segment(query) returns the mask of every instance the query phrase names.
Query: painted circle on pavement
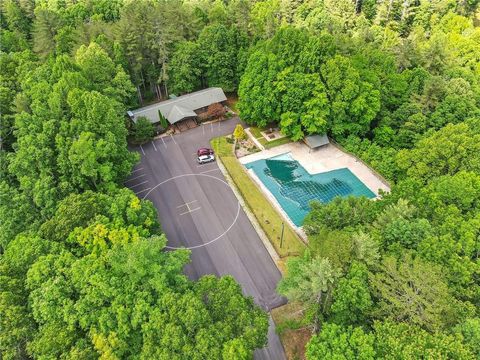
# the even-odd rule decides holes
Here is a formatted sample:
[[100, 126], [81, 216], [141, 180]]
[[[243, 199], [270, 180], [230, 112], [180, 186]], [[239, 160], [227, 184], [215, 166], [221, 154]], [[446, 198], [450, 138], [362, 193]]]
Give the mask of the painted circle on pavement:
[[[189, 249], [191, 250], [199, 248], [204, 247], [213, 243], [222, 238], [235, 224], [240, 214], [240, 209], [241, 207], [239, 202], [237, 200], [237, 211], [235, 217], [233, 221], [225, 231], [216, 237], [210, 240], [205, 243], [199, 245], [188, 247], [179, 247], [165, 246], [165, 248], [170, 249]], [[153, 187], [144, 195], [142, 199], [146, 199], [146, 198], [150, 193], [166, 183], [184, 177], [193, 177], [197, 176], [214, 179], [222, 183], [228, 187], [230, 187], [227, 182], [214, 176], [206, 174], [200, 174], [191, 173], [187, 174], [184, 174], [172, 177], [161, 182]]]

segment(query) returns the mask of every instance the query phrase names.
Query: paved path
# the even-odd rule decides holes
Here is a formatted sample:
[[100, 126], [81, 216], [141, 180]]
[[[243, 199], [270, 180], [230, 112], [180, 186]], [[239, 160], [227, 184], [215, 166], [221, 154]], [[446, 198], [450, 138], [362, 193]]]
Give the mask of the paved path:
[[[255, 231], [215, 162], [198, 166], [195, 152], [200, 147], [210, 147], [209, 140], [214, 137], [231, 133], [238, 122], [238, 117], [226, 121], [200, 126], [180, 134], [155, 140], [134, 149], [141, 154], [141, 161], [135, 167], [125, 184], [141, 198], [145, 197], [153, 202], [158, 211], [162, 227], [168, 238], [168, 248], [186, 247], [191, 249], [191, 263], [184, 268], [186, 273], [192, 280], [209, 273], [219, 276], [230, 274], [240, 283], [245, 294], [252, 296], [257, 304], [268, 311], [285, 303], [285, 299], [279, 296], [275, 290], [281, 275]], [[280, 360], [285, 359], [284, 351], [270, 318], [267, 347], [255, 350], [255, 359], [265, 359]]]

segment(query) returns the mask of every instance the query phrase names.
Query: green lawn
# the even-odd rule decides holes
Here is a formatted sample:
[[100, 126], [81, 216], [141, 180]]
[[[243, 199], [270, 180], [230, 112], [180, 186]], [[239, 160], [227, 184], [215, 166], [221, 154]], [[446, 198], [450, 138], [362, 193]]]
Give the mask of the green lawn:
[[273, 147], [277, 146], [291, 142], [291, 140], [287, 137], [286, 137], [271, 141], [267, 141], [267, 139], [265, 139], [261, 133], [261, 131], [265, 130], [254, 126], [251, 126], [249, 129], [251, 133], [259, 142], [261, 144], [267, 149], [273, 148]]
[[[288, 256], [301, 254], [305, 248], [304, 244], [295, 232], [283, 219], [277, 211], [250, 177], [244, 167], [233, 154], [233, 145], [227, 142], [225, 137], [221, 137], [212, 139], [211, 144], [217, 156], [225, 167], [240, 193], [279, 255], [283, 258]], [[283, 242], [282, 247], [280, 247], [280, 242], [282, 223], [285, 222]]]
[[259, 140], [260, 140], [264, 139], [262, 140], [266, 141], [261, 133], [261, 130], [258, 128], [254, 126], [251, 126], [249, 129], [253, 136]]
[[267, 140], [266, 143], [261, 145], [263, 145], [266, 149], [274, 148], [273, 147], [289, 143], [292, 141], [287, 137], [285, 137], [275, 140], [268, 142]]

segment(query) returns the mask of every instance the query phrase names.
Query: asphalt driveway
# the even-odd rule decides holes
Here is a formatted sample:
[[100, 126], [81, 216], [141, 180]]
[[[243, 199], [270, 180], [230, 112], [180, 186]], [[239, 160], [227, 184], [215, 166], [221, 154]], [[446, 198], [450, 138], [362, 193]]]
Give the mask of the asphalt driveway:
[[[167, 236], [169, 248], [187, 247], [191, 249], [191, 263], [186, 266], [185, 272], [192, 280], [206, 274], [231, 275], [240, 283], [245, 294], [252, 296], [257, 304], [268, 311], [285, 303], [285, 299], [278, 295], [275, 290], [281, 275], [219, 169], [216, 162], [202, 165], [196, 163], [196, 150], [201, 147], [210, 147], [209, 141], [211, 138], [232, 133], [239, 119], [234, 118], [222, 122], [203, 125], [176, 135], [155, 140], [134, 149], [141, 154], [141, 161], [135, 167], [125, 184], [140, 197], [151, 200], [157, 209], [163, 229]], [[285, 359], [284, 351], [270, 319], [270, 324], [267, 348], [255, 350], [255, 359]]]

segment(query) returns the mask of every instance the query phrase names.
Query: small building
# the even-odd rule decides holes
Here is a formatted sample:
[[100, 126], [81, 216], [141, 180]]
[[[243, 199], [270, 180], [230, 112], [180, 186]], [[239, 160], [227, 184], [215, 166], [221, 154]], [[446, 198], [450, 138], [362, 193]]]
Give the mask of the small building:
[[312, 135], [306, 136], [303, 140], [305, 143], [310, 149], [310, 150], [318, 148], [329, 144], [330, 142], [327, 135], [323, 134], [324, 135]]
[[206, 111], [209, 105], [216, 103], [224, 104], [227, 99], [222, 89], [217, 87], [213, 87], [180, 96], [164, 101], [134, 110], [128, 111], [127, 114], [134, 123], [140, 117], [145, 117], [153, 124], [162, 127], [167, 127], [164, 125], [175, 125], [181, 130], [187, 128], [193, 127], [197, 125], [197, 116]]

